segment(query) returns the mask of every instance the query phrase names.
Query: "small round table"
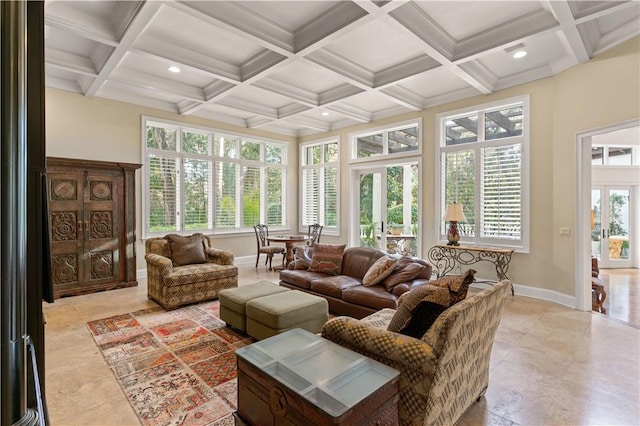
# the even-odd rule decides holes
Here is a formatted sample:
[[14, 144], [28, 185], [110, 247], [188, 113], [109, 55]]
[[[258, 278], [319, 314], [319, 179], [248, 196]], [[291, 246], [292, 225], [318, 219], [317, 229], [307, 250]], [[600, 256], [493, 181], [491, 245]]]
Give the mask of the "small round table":
[[269, 242], [281, 242], [285, 243], [286, 250], [285, 267], [286, 268], [290, 262], [294, 260], [293, 247], [294, 243], [306, 241], [310, 238], [305, 235], [277, 235], [275, 236], [270, 236], [267, 238]]

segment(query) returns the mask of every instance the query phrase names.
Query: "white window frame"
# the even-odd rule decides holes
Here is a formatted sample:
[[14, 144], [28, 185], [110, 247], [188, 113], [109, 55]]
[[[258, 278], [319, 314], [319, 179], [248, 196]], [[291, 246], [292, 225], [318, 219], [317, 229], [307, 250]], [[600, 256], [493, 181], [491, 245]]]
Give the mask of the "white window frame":
[[[265, 223], [267, 214], [266, 195], [266, 172], [268, 168], [277, 168], [282, 170], [282, 226], [270, 226], [274, 231], [289, 229], [287, 210], [287, 143], [279, 140], [260, 138], [250, 135], [242, 134], [147, 116], [141, 116], [141, 141], [143, 165], [142, 170], [142, 239], [174, 233], [182, 235], [189, 235], [195, 232], [223, 235], [242, 233], [253, 233], [253, 228], [242, 226], [242, 168], [248, 165], [260, 168], [261, 193], [260, 200], [260, 222]], [[176, 231], [160, 231], [156, 232], [149, 229], [150, 195], [148, 190], [150, 182], [149, 163], [149, 156], [154, 154], [178, 159], [176, 193]], [[233, 229], [225, 228], [221, 229], [216, 227], [215, 219], [216, 205], [214, 192], [216, 187], [215, 176], [216, 165], [220, 162], [222, 157], [213, 154], [213, 139], [214, 135], [236, 138], [237, 158], [224, 158], [224, 161], [237, 164], [238, 170], [236, 177], [236, 225]], [[194, 159], [210, 161], [209, 210], [209, 226], [205, 229], [184, 229], [183, 211], [185, 206], [181, 193], [184, 187], [184, 159]], [[176, 151], [168, 151], [152, 148], [147, 148], [146, 131], [148, 125], [176, 129]], [[183, 131], [206, 134], [209, 140], [209, 154], [186, 153], [182, 151], [182, 135]], [[241, 158], [241, 144], [243, 140], [258, 143], [260, 147], [260, 160], [245, 160]], [[275, 145], [281, 147], [282, 159], [281, 163], [266, 163], [266, 145]]]
[[[386, 160], [390, 158], [397, 158], [421, 156], [423, 144], [422, 137], [422, 118], [420, 117], [415, 119], [398, 122], [388, 125], [369, 128], [364, 131], [349, 133], [348, 137], [350, 145], [350, 164], [369, 162], [380, 160]], [[389, 133], [398, 130], [412, 126], [413, 125], [417, 126], [418, 138], [418, 146], [416, 150], [397, 153], [389, 153]], [[383, 133], [383, 153], [375, 156], [359, 158], [357, 156], [357, 138], [376, 134]]]
[[[305, 170], [316, 169], [321, 171], [327, 168], [332, 168], [336, 169], [336, 226], [329, 226], [324, 223], [323, 217], [324, 211], [324, 198], [319, 198], [319, 208], [320, 224], [324, 226], [322, 231], [323, 235], [327, 235], [340, 236], [340, 184], [340, 137], [334, 137], [312, 141], [300, 144], [299, 149], [300, 168], [299, 173], [299, 220], [298, 228], [300, 233], [307, 233], [309, 224], [304, 223], [304, 209], [306, 204], [304, 198], [304, 174]], [[323, 161], [317, 164], [306, 164], [307, 160], [305, 154], [306, 149], [319, 145], [324, 156], [324, 146], [333, 143], [337, 144], [338, 150], [336, 162]], [[325, 176], [321, 172], [320, 176]]]
[[[477, 245], [501, 248], [509, 248], [522, 253], [529, 253], [530, 227], [529, 213], [530, 209], [530, 175], [529, 170], [530, 154], [530, 95], [525, 95], [452, 111], [436, 114], [435, 155], [435, 182], [436, 186], [435, 197], [435, 240], [446, 241], [446, 229], [448, 225], [443, 225], [444, 207], [442, 203], [443, 178], [442, 173], [442, 153], [473, 149], [479, 153], [481, 148], [493, 146], [513, 145], [515, 140], [520, 140], [521, 146], [521, 239], [516, 241], [491, 239], [491, 240], [481, 238], [479, 230], [480, 215], [476, 213], [476, 230], [474, 238], [461, 238], [460, 243], [467, 245]], [[517, 105], [523, 105], [523, 136], [508, 137], [488, 140], [484, 140], [484, 113]], [[446, 123], [449, 119], [467, 116], [478, 113], [478, 141], [451, 147], [446, 147]], [[475, 203], [475, 212], [480, 212], [481, 180], [476, 178]], [[480, 177], [481, 169], [480, 160], [476, 161], [476, 177]], [[475, 157], [479, 160], [481, 158], [478, 153]]]

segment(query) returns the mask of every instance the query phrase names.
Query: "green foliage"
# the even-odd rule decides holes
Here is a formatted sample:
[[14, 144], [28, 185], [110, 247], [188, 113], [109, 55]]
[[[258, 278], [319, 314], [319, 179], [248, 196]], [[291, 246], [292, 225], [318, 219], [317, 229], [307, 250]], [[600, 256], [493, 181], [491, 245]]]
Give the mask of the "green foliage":
[[622, 211], [624, 207], [627, 203], [627, 197], [621, 194], [612, 192], [609, 195], [610, 212], [609, 235], [622, 236], [628, 235], [626, 231], [623, 226]]

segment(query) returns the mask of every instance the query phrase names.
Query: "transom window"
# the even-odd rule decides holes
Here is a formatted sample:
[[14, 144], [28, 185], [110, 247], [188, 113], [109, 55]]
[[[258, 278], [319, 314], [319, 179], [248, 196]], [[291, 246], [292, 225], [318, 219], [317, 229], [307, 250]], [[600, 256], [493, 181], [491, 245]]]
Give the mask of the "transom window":
[[261, 140], [240, 135], [226, 134], [210, 129], [194, 129], [177, 124], [148, 119], [143, 119], [145, 139], [143, 151], [145, 178], [143, 189], [144, 208], [143, 225], [143, 237], [173, 233], [189, 234], [194, 232], [223, 233], [252, 231], [253, 225], [264, 222], [275, 229], [287, 227], [285, 211], [286, 147], [284, 143]]
[[339, 206], [338, 202], [339, 180], [339, 140], [331, 140], [313, 142], [302, 144], [300, 148], [301, 170], [300, 190], [301, 208], [300, 216], [301, 220], [300, 230], [306, 232], [310, 224], [319, 223], [324, 226], [323, 233], [338, 235]]
[[438, 135], [437, 154], [439, 161], [439, 199], [436, 215], [440, 219], [439, 238], [445, 240], [448, 224], [442, 219], [447, 205], [456, 202], [462, 204], [466, 221], [458, 224], [462, 243], [510, 247], [528, 251], [528, 150], [529, 132], [528, 125], [529, 105], [528, 96], [505, 101], [438, 115], [437, 122]]
[[387, 156], [392, 155], [399, 156], [405, 154], [418, 155], [421, 151], [421, 130], [420, 121], [410, 121], [412, 122], [401, 123], [388, 127], [369, 130], [367, 132], [355, 134], [351, 136], [352, 144], [352, 159], [372, 159], [371, 157]]
[[629, 146], [606, 146], [592, 145], [592, 165], [628, 166], [637, 165], [639, 164], [637, 150], [636, 148]]

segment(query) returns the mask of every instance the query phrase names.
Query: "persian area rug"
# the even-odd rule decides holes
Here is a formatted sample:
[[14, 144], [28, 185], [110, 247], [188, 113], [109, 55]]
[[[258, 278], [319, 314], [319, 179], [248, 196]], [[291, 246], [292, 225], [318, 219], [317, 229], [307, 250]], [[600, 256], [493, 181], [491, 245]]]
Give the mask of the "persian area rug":
[[87, 325], [104, 357], [110, 367], [142, 424], [146, 426], [175, 425], [202, 425], [225, 426], [234, 424], [232, 413], [237, 409], [237, 387], [235, 350], [255, 341], [250, 337], [234, 332], [219, 317], [219, 304], [217, 300], [168, 311], [158, 307], [91, 321]]

